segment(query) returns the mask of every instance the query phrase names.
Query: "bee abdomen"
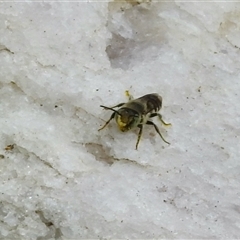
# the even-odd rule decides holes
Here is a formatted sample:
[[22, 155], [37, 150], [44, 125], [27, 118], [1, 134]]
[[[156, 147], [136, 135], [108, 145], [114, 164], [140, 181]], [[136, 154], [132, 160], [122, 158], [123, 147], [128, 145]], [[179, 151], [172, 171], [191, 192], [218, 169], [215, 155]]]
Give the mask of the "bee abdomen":
[[161, 109], [162, 105], [162, 97], [159, 95], [155, 93], [154, 94], [150, 94], [146, 95], [147, 103], [147, 112], [153, 112], [151, 111], [157, 112]]

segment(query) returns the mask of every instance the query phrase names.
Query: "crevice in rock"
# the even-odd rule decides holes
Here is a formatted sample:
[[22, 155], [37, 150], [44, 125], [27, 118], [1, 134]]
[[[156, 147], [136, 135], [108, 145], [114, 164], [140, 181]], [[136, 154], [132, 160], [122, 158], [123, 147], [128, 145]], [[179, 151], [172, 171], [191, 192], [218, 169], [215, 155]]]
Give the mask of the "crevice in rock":
[[14, 52], [13, 52], [5, 46], [4, 45], [0, 45], [0, 51], [4, 51], [8, 52], [12, 54], [14, 54]]
[[110, 165], [113, 164], [114, 160], [113, 162], [114, 159], [107, 154], [105, 150], [104, 150], [102, 145], [95, 143], [86, 143], [85, 146], [88, 152], [95, 156], [96, 160], [102, 162], [104, 162]]
[[[145, 50], [151, 48], [155, 48], [148, 53], [152, 55], [159, 53], [155, 49], [160, 49], [162, 42], [165, 41], [165, 29], [158, 14], [158, 10], [156, 10], [152, 4], [145, 1], [134, 1], [135, 4], [129, 3], [129, 1], [124, 1], [120, 2], [110, 2], [108, 6], [109, 11], [108, 16], [107, 28], [112, 33], [112, 37], [109, 40], [106, 48], [106, 52], [109, 58], [112, 68], [120, 68], [126, 70], [145, 60]], [[159, 19], [159, 21], [153, 21], [153, 19]]]
[[54, 239], [60, 239], [62, 235], [62, 233], [60, 229], [56, 227], [52, 221], [47, 219], [44, 215], [44, 212], [39, 210], [36, 210], [35, 212], [39, 217], [41, 220], [46, 226], [49, 230], [48, 236], [40, 237], [36, 239], [38, 240], [42, 240], [47, 238], [45, 237], [54, 237]]

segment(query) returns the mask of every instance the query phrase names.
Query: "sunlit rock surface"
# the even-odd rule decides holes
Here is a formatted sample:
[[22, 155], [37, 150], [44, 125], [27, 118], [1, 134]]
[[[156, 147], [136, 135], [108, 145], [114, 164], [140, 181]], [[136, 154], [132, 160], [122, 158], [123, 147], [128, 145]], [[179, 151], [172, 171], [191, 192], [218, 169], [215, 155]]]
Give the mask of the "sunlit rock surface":
[[[240, 238], [240, 140], [240, 95], [240, 7], [239, 3], [183, 2], [158, 2], [145, 1], [105, 2], [99, 3], [17, 2], [0, 3], [0, 196], [0, 238], [32, 240], [51, 239], [122, 238], [142, 239], [159, 238], [220, 238]], [[127, 101], [124, 90], [129, 90], [136, 98], [148, 93], [157, 92], [163, 97], [163, 107], [161, 111], [164, 121], [173, 123], [171, 127], [162, 126], [156, 118], [155, 121], [164, 137], [170, 142], [170, 146], [164, 143], [151, 126], [145, 126], [138, 150], [134, 150], [139, 130], [120, 133], [114, 121], [102, 131], [97, 131], [112, 114], [108, 111], [101, 110], [100, 105], [110, 106]]]

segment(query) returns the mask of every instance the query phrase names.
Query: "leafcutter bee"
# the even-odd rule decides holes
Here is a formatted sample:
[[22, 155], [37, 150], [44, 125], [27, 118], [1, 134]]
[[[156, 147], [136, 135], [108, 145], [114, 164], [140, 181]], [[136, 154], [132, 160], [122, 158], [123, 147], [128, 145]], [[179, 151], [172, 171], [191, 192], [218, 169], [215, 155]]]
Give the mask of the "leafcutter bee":
[[[149, 120], [149, 119], [157, 116], [162, 123], [166, 126], [172, 124], [163, 122], [162, 115], [157, 112], [161, 109], [162, 105], [162, 97], [156, 93], [148, 94], [136, 99], [131, 96], [127, 90], [125, 94], [129, 97], [129, 101], [126, 103], [121, 103], [117, 105], [112, 107], [108, 107], [101, 105], [100, 107], [104, 108], [104, 109], [113, 111], [113, 112], [109, 120], [105, 123], [106, 124], [97, 131], [99, 131], [105, 128], [110, 122], [114, 117], [121, 132], [125, 132], [136, 127], [140, 128], [138, 136], [136, 146], [137, 150], [142, 133], [144, 124], [151, 125], [155, 128], [156, 131], [165, 143], [171, 144], [165, 140], [159, 130], [155, 123]], [[116, 110], [113, 108], [119, 108]]]

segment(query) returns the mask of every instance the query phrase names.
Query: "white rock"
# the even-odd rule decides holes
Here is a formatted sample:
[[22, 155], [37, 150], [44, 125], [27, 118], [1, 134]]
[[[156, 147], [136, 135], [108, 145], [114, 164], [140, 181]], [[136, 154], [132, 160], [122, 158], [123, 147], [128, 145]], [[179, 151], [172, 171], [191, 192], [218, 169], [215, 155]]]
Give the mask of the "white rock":
[[[237, 3], [172, 2], [138, 1], [134, 3], [113, 1], [109, 2], [44, 2], [0, 3], [0, 127], [1, 131], [0, 146], [0, 238], [32, 240], [38, 239], [79, 239], [114, 238], [125, 239], [178, 238], [236, 238], [240, 237], [239, 162], [240, 131], [239, 86], [240, 47], [239, 36], [239, 7]], [[111, 112], [101, 109], [100, 105], [110, 106], [127, 101], [124, 90], [129, 90], [136, 98], [148, 93], [158, 92], [163, 98], [163, 107], [161, 111], [164, 121], [173, 123], [171, 127], [162, 126], [158, 119], [154, 120], [163, 135], [172, 145], [165, 144], [151, 126], [145, 126], [138, 150], [134, 150], [139, 129], [124, 133], [120, 132], [114, 120], [101, 132], [96, 131], [110, 118]]]

